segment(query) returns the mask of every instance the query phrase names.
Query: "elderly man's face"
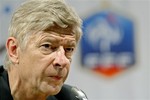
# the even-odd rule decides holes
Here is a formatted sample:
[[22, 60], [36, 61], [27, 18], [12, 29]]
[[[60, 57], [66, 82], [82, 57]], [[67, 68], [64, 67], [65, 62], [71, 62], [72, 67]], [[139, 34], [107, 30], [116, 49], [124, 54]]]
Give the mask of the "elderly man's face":
[[29, 86], [37, 92], [38, 91], [48, 95], [52, 95], [57, 94], [60, 90], [63, 84], [66, 79], [69, 72], [70, 65], [71, 61], [71, 57], [76, 46], [75, 36], [73, 35], [66, 35], [58, 34], [58, 30], [57, 32], [48, 31], [50, 32], [43, 32], [43, 31], [33, 35], [29, 40], [29, 41], [25, 50], [20, 50], [19, 53], [19, 71], [18, 71], [20, 76], [23, 81], [24, 82], [28, 83]]

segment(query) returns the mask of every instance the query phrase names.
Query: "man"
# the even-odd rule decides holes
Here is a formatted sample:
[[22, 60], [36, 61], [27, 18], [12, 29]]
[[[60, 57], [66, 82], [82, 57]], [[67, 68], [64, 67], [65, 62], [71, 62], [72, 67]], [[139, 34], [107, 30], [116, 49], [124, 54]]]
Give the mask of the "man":
[[[64, 84], [69, 72], [70, 64], [72, 60], [72, 56], [75, 49], [82, 34], [81, 27], [82, 22], [78, 15], [73, 11], [71, 7], [66, 4], [63, 0], [28, 0], [20, 6], [13, 15], [10, 26], [9, 31], [10, 34], [6, 42], [7, 53], [5, 65], [4, 67], [0, 66], [0, 100], [75, 100], [70, 94], [75, 90], [70, 86]], [[76, 100], [81, 100], [79, 96], [75, 96]], [[81, 92], [81, 94], [84, 99], [84, 96]]]

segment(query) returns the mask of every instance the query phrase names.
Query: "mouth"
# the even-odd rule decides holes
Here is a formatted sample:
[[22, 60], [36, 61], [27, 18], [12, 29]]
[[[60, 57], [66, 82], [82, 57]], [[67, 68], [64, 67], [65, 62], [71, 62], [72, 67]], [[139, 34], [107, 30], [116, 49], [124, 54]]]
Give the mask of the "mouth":
[[52, 76], [50, 77], [56, 80], [61, 80], [63, 78], [60, 76]]
[[54, 76], [50, 76], [48, 77], [52, 79], [50, 80], [59, 81], [63, 79], [63, 77], [61, 76], [56, 76], [58, 75]]

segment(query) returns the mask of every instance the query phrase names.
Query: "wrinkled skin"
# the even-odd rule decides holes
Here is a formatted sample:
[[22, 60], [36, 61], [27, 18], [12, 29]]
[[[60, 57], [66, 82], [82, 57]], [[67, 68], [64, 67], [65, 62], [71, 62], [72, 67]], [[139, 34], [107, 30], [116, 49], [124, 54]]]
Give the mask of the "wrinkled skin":
[[10, 84], [11, 92], [14, 98], [14, 99], [19, 100], [21, 97], [21, 100], [45, 100], [47, 96], [56, 94], [60, 91], [62, 86], [68, 75], [70, 67], [72, 55], [76, 46], [76, 43], [75, 36], [70, 34], [59, 34], [63, 31], [58, 32], [58, 29], [57, 32], [51, 31], [46, 32], [42, 31], [37, 33], [30, 36], [29, 40], [25, 49], [21, 49], [17, 39], [12, 37], [8, 38], [6, 46], [7, 47], [7, 51], [11, 60], [14, 64], [12, 65], [8, 71]]

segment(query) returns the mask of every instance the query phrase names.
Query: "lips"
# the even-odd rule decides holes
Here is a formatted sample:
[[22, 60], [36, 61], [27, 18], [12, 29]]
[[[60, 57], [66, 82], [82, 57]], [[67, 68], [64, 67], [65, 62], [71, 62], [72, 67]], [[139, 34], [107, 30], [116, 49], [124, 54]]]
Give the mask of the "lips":
[[51, 76], [53, 79], [57, 80], [61, 80], [63, 78], [60, 76]]
[[55, 76], [49, 76], [50, 79], [56, 81], [61, 81], [59, 80], [63, 79], [63, 77], [58, 75], [53, 75]]

